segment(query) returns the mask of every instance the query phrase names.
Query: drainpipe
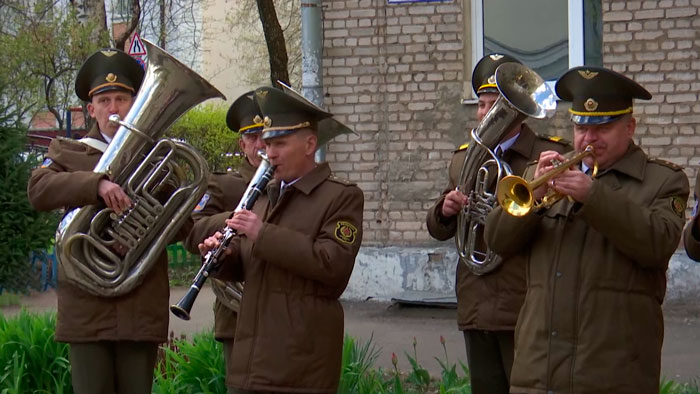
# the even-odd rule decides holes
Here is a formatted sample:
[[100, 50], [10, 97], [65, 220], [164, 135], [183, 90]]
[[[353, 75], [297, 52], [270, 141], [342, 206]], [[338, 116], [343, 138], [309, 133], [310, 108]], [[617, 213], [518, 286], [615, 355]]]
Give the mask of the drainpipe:
[[[323, 41], [321, 0], [302, 0], [301, 5], [302, 45], [302, 85], [301, 92], [303, 96], [319, 107], [323, 108], [323, 81], [322, 58]], [[325, 161], [326, 148], [323, 146], [317, 149], [315, 159], [320, 163]]]

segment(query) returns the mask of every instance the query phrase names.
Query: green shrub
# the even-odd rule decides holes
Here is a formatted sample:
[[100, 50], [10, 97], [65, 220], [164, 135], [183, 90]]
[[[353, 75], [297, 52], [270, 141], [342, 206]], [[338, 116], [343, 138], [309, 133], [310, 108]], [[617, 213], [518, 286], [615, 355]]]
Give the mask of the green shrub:
[[55, 321], [55, 315], [48, 313], [39, 315], [27, 313], [24, 309], [16, 316], [9, 320], [0, 315], [0, 392], [5, 393], [72, 393], [71, 379], [67, 345], [54, 341]]
[[225, 171], [230, 168], [237, 168], [242, 158], [236, 155], [239, 151], [238, 142], [239, 134], [228, 129], [225, 120], [227, 109], [222, 105], [206, 104], [196, 107], [185, 114], [167, 131], [167, 136], [183, 140], [196, 148], [207, 161], [210, 171]]
[[7, 124], [0, 118], [0, 207], [0, 241], [0, 257], [0, 293], [4, 290], [21, 293], [27, 292], [30, 287], [38, 288], [39, 274], [30, 266], [30, 252], [46, 249], [52, 241], [58, 222], [57, 213], [37, 212], [29, 204], [26, 189], [32, 168], [38, 164], [36, 156], [23, 154], [26, 131]]

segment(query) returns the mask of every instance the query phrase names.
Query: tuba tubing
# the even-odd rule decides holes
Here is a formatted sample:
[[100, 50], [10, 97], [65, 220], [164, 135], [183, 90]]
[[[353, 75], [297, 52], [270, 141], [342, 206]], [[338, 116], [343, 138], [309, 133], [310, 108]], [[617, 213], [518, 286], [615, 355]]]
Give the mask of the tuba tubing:
[[[188, 219], [192, 209], [206, 190], [208, 168], [205, 160], [191, 147], [184, 143], [160, 138], [167, 128], [192, 107], [210, 98], [226, 98], [223, 94], [203, 78], [160, 48], [143, 39], [148, 56], [146, 72], [141, 86], [128, 113], [123, 120], [110, 116], [110, 121], [119, 122], [120, 128], [92, 171], [106, 175], [123, 188], [134, 204], [127, 212], [117, 215], [102, 204], [79, 207], [67, 213], [59, 225], [56, 235], [56, 253], [66, 281], [94, 295], [105, 297], [114, 297], [126, 294], [138, 286], [161, 255], [171, 238]], [[171, 187], [175, 190], [162, 205], [154, 195]], [[127, 247], [127, 251], [122, 257], [112, 250], [117, 242]]]
[[[193, 280], [192, 284], [184, 296], [175, 304], [170, 306], [170, 311], [179, 318], [185, 320], [190, 320], [190, 313], [194, 303], [202, 287], [210, 275], [216, 271], [220, 265], [219, 261], [224, 252], [232, 240], [237, 234], [236, 230], [226, 226], [220, 231], [223, 235], [219, 245], [214, 249], [211, 250], [205, 255], [203, 264]], [[266, 155], [259, 153], [262, 158], [262, 160], [236, 208], [231, 215], [243, 209], [250, 210], [274, 174], [275, 166], [271, 166]]]
[[501, 258], [490, 250], [482, 248], [481, 234], [488, 214], [496, 203], [495, 192], [488, 192], [485, 185], [490, 180], [488, 168], [496, 166], [498, 180], [511, 173], [509, 166], [498, 158], [493, 150], [507, 133], [515, 126], [528, 117], [539, 119], [552, 116], [556, 109], [556, 95], [541, 77], [526, 66], [516, 63], [504, 63], [499, 66], [494, 74], [500, 95], [476, 129], [471, 131], [472, 141], [467, 150], [460, 174], [458, 189], [468, 196], [470, 202], [458, 214], [455, 241], [460, 260], [476, 275], [486, 274], [500, 265]]

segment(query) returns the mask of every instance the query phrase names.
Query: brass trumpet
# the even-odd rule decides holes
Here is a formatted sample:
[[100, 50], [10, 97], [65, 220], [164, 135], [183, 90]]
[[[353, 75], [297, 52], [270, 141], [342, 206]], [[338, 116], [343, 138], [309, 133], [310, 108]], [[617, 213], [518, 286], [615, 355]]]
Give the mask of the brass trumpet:
[[566, 195], [550, 190], [543, 198], [539, 204], [534, 201], [534, 190], [546, 183], [547, 181], [565, 171], [572, 166], [577, 164], [590, 155], [593, 159], [592, 177], [596, 176], [598, 168], [593, 146], [588, 145], [584, 150], [563, 163], [556, 163], [553, 169], [530, 182], [521, 177], [513, 175], [504, 177], [498, 184], [497, 193], [497, 198], [500, 205], [508, 214], [519, 217], [526, 215], [531, 212], [549, 208]]

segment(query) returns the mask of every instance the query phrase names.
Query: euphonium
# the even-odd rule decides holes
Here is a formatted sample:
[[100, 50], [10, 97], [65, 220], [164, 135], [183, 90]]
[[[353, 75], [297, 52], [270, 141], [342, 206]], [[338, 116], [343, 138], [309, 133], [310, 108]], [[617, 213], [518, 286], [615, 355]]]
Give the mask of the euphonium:
[[[57, 230], [56, 241], [57, 258], [64, 270], [66, 280], [95, 295], [107, 297], [119, 296], [129, 292], [138, 285], [157, 260], [174, 234], [188, 219], [193, 208], [206, 190], [208, 168], [206, 162], [195, 150], [185, 143], [164, 139], [156, 141], [172, 123], [193, 106], [207, 99], [216, 97], [225, 98], [223, 94], [197, 74], [155, 45], [143, 39], [148, 55], [147, 67], [143, 82], [130, 110], [123, 121], [115, 114], [109, 119], [121, 125], [93, 171], [109, 175], [110, 179], [121, 186], [132, 201], [132, 207], [119, 215], [102, 205], [91, 205], [74, 209], [65, 215]], [[119, 244], [127, 251], [122, 256], [113, 249]]]
[[[501, 258], [484, 246], [482, 235], [487, 216], [496, 203], [496, 197], [490, 184], [511, 173], [508, 164], [499, 159], [493, 150], [507, 133], [527, 117], [539, 119], [551, 116], [556, 108], [556, 95], [540, 76], [526, 66], [516, 63], [504, 63], [497, 68], [495, 75], [496, 82], [500, 95], [477, 128], [471, 131], [472, 142], [467, 149], [466, 157], [461, 170], [458, 189], [468, 196], [468, 204], [459, 212], [455, 240], [460, 260], [467, 265], [474, 274], [480, 275], [490, 272], [500, 264]], [[491, 173], [495, 170], [496, 174], [495, 180]]]
[[557, 193], [551, 190], [543, 197], [540, 203], [534, 202], [534, 190], [543, 185], [549, 180], [570, 168], [570, 167], [579, 163], [588, 156], [592, 157], [594, 161], [591, 176], [595, 177], [598, 170], [597, 162], [595, 158], [594, 148], [589, 144], [583, 151], [562, 163], [554, 163], [554, 168], [541, 176], [529, 182], [521, 177], [512, 175], [504, 177], [498, 184], [497, 193], [497, 198], [499, 203], [506, 212], [513, 216], [523, 216], [533, 211], [549, 208], [565, 196], [561, 193]]

